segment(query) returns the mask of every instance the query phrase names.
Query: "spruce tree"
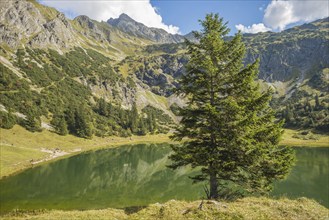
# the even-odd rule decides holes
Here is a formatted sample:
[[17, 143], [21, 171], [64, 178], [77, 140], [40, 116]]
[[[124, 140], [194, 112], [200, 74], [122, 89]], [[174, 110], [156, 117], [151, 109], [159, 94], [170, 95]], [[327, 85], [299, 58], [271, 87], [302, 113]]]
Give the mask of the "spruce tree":
[[138, 135], [146, 135], [147, 132], [144, 120], [143, 118], [140, 118], [138, 122]]
[[10, 112], [8, 112], [0, 111], [0, 126], [1, 128], [10, 129], [16, 124], [16, 117]]
[[108, 110], [106, 101], [102, 98], [98, 100], [97, 105], [97, 111], [100, 115], [104, 116], [108, 116]]
[[51, 123], [54, 127], [57, 133], [64, 136], [68, 134], [68, 128], [64, 115], [58, 114], [60, 115], [54, 115], [52, 120]]
[[91, 120], [88, 114], [87, 115], [87, 110], [82, 108], [83, 109], [77, 109], [75, 112], [75, 118], [76, 134], [80, 137], [87, 138], [91, 138], [93, 134], [93, 130]]
[[315, 99], [315, 109], [318, 110], [319, 110], [321, 106], [320, 103], [318, 94], [316, 94]]
[[184, 140], [181, 145], [173, 146], [174, 153], [170, 157], [173, 163], [168, 167], [175, 168], [187, 165], [194, 167], [202, 167], [199, 175], [192, 177], [195, 181], [209, 181], [208, 198], [213, 199], [226, 196], [231, 193], [235, 195], [245, 195], [251, 193], [264, 193], [269, 191], [274, 180], [283, 179], [288, 173], [293, 163], [294, 157], [292, 148], [277, 147], [282, 133], [282, 123], [275, 123], [274, 111], [270, 107], [271, 91], [261, 92], [255, 80], [257, 75], [259, 61], [243, 66], [243, 60], [245, 53], [245, 47], [240, 33], [236, 34], [230, 41], [224, 41], [224, 37], [228, 34], [229, 30], [217, 14], [209, 14], [201, 23], [203, 30], [194, 34], [199, 43], [186, 41], [189, 61], [186, 67], [186, 73], [180, 80], [181, 87], [177, 90], [177, 95], [186, 96], [187, 104], [180, 112], [182, 119], [180, 125], [172, 137], [175, 140], [180, 141]]
[[139, 117], [136, 103], [134, 103], [131, 110], [130, 115], [130, 124], [131, 132], [135, 134], [138, 132], [138, 123]]
[[35, 116], [31, 113], [30, 113], [26, 115], [26, 119], [24, 123], [26, 129], [32, 132], [38, 132], [42, 131], [41, 125], [41, 121], [40, 117], [36, 116]]

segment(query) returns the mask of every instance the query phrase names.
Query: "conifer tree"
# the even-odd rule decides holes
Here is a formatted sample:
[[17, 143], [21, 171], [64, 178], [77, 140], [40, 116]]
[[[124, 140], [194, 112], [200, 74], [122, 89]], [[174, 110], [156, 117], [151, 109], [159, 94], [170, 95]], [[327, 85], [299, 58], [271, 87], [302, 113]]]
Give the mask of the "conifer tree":
[[131, 132], [133, 133], [137, 133], [138, 129], [138, 123], [139, 117], [136, 103], [134, 103], [131, 110], [130, 117], [130, 124]]
[[278, 147], [279, 140], [282, 133], [282, 123], [275, 123], [274, 113], [269, 104], [271, 97], [271, 91], [260, 92], [258, 85], [255, 81], [257, 74], [259, 61], [243, 66], [243, 60], [245, 53], [245, 47], [240, 33], [236, 34], [231, 40], [227, 41], [223, 39], [230, 31], [217, 14], [209, 14], [201, 23], [203, 30], [194, 34], [199, 43], [187, 42], [187, 52], [190, 58], [186, 68], [186, 73], [180, 80], [181, 87], [177, 90], [177, 95], [184, 95], [187, 99], [187, 105], [179, 112], [182, 117], [181, 123], [172, 137], [175, 141], [185, 140], [180, 146], [173, 146], [174, 153], [170, 157], [173, 162], [169, 167], [175, 168], [187, 165], [194, 167], [201, 167], [201, 174], [191, 177], [196, 181], [209, 181], [208, 198], [213, 199], [226, 196], [231, 193], [242, 195], [250, 193], [263, 193], [269, 191], [273, 181], [285, 178], [292, 165], [294, 157], [292, 149]]
[[41, 121], [40, 117], [36, 117], [32, 114], [34, 113], [29, 113], [28, 115], [27, 113], [26, 119], [24, 124], [25, 124], [26, 129], [30, 131], [35, 132], [37, 131], [38, 132], [42, 131], [41, 125]]
[[107, 105], [106, 101], [102, 98], [98, 100], [97, 107], [97, 111], [100, 115], [104, 116], [108, 116], [108, 112]]
[[10, 129], [16, 124], [16, 117], [10, 112], [8, 112], [0, 111], [0, 126], [1, 128]]
[[145, 125], [144, 119], [142, 118], [140, 118], [138, 122], [138, 135], [146, 135], [147, 131]]
[[69, 133], [74, 134], [78, 133], [77, 132], [76, 127], [75, 114], [76, 108], [74, 102], [73, 104], [68, 106], [69, 107], [65, 110], [64, 115], [65, 113], [65, 120], [67, 124], [67, 126]]
[[88, 110], [84, 109], [77, 109], [75, 112], [75, 118], [76, 134], [80, 137], [87, 138], [91, 138], [93, 134], [93, 130], [91, 121], [89, 117], [86, 112]]
[[68, 128], [64, 115], [54, 115], [54, 116], [51, 122], [58, 134], [62, 135], [64, 136], [68, 134]]
[[315, 99], [315, 109], [318, 110], [319, 110], [321, 106], [320, 103], [318, 94], [316, 94]]

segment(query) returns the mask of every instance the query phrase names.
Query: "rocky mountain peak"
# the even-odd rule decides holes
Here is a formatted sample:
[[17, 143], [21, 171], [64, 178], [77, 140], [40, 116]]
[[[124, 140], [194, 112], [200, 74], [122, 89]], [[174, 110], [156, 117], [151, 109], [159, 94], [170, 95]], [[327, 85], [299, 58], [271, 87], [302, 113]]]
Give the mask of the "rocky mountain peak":
[[117, 18], [110, 18], [107, 22], [112, 25], [115, 26], [116, 26], [123, 22], [125, 23], [129, 23], [143, 25], [142, 23], [137, 22], [127, 15], [128, 14], [123, 13]]
[[74, 22], [78, 22], [77, 23], [81, 28], [81, 30], [79, 32], [85, 36], [90, 37], [102, 43], [111, 41], [110, 38], [111, 33], [107, 30], [105, 30], [99, 27], [98, 25], [99, 23], [98, 22], [91, 19], [87, 16], [85, 15], [81, 15], [74, 18]]
[[[129, 31], [133, 33], [134, 30], [136, 35], [137, 34], [135, 30], [140, 30], [147, 29], [148, 27], [141, 23], [136, 21], [127, 15], [128, 14], [123, 13], [117, 18], [112, 18], [108, 19], [107, 23], [122, 30], [127, 32]], [[133, 26], [137, 27], [135, 28], [131, 27]]]
[[117, 28], [122, 31], [129, 34], [134, 36], [139, 37], [160, 43], [175, 43], [182, 42], [184, 41], [184, 37], [180, 35], [175, 34], [175, 35], [169, 33], [162, 29], [158, 28], [148, 27], [145, 25], [141, 23], [134, 20], [126, 14], [121, 14], [118, 18], [112, 19], [114, 18], [111, 18], [106, 22], [110, 25]]
[[81, 27], [91, 29], [95, 29], [95, 24], [88, 16], [84, 15], [79, 15], [81, 16], [76, 16], [78, 17], [74, 18], [74, 21], [78, 22]]

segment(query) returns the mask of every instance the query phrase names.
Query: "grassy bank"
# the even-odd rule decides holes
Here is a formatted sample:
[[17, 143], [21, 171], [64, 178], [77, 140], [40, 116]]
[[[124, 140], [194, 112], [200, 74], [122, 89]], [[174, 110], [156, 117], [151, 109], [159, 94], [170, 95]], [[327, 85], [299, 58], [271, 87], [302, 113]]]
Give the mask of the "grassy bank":
[[170, 220], [189, 219], [244, 219], [248, 220], [259, 219], [287, 220], [292, 219], [313, 219], [315, 220], [328, 218], [329, 210], [312, 200], [304, 198], [293, 200], [285, 199], [285, 198], [277, 200], [266, 198], [255, 198], [251, 197], [231, 202], [224, 202], [204, 201], [202, 209], [199, 209], [200, 201], [189, 202], [172, 200], [163, 204], [153, 204], [143, 208], [137, 209], [113, 209], [78, 211], [79, 210], [69, 211], [52, 210], [32, 211], [31, 212], [17, 211], [13, 212], [1, 217], [4, 219], [88, 219], [130, 219], [134, 220], [141, 219], [166, 219]]
[[329, 147], [329, 136], [327, 135], [314, 134], [312, 135], [305, 135], [303, 138], [303, 135], [300, 135], [300, 131], [293, 130], [289, 129], [285, 129], [282, 140], [279, 144], [289, 146], [294, 146], [299, 147], [297, 146], [317, 147]]
[[[0, 178], [12, 174], [16, 172], [43, 162], [65, 157], [85, 151], [103, 148], [107, 148], [127, 144], [150, 143], [157, 143], [170, 142], [169, 135], [158, 135], [134, 136], [129, 138], [115, 137], [108, 137], [104, 138], [96, 137], [92, 139], [86, 139], [80, 138], [70, 135], [64, 136], [60, 136], [52, 132], [46, 131], [32, 133], [17, 125], [16, 124], [12, 130], [0, 129], [0, 154], [1, 160]], [[286, 130], [283, 137], [281, 144], [289, 146], [304, 146], [325, 147], [329, 147], [329, 136], [317, 135], [317, 140], [304, 140], [293, 137], [299, 132], [292, 130]]]
[[32, 163], [35, 163], [47, 160], [53, 160], [85, 151], [118, 146], [127, 144], [150, 143], [157, 143], [170, 142], [169, 136], [164, 134], [140, 136], [133, 136], [128, 138], [116, 137], [108, 137], [104, 138], [96, 137], [92, 139], [86, 139], [80, 138], [70, 135], [60, 136], [52, 132], [46, 131], [32, 133], [17, 125], [15, 125], [11, 130], [3, 129], [0, 130], [0, 155], [1, 159], [0, 166], [1, 168], [0, 173], [0, 177], [6, 176], [18, 171], [32, 166]]

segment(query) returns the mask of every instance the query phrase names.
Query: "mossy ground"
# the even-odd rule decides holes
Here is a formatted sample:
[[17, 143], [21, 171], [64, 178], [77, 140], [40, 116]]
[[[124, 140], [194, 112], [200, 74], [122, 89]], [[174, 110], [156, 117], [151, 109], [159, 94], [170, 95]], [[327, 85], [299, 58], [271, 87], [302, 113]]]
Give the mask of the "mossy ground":
[[145, 219], [143, 220], [160, 219], [176, 220], [185, 219], [230, 219], [234, 220], [243, 219], [249, 220], [260, 219], [287, 220], [291, 219], [306, 220], [314, 219], [315, 220], [328, 218], [329, 210], [312, 200], [304, 198], [293, 200], [283, 198], [276, 200], [263, 197], [260, 198], [250, 197], [231, 202], [226, 202], [204, 201], [202, 209], [198, 209], [201, 201], [188, 202], [171, 200], [163, 204], [154, 204], [138, 209], [116, 209], [90, 210], [82, 211], [76, 210], [70, 211], [52, 210], [30, 211], [15, 211], [5, 215], [1, 219], [87, 219], [130, 219], [134, 220]]

